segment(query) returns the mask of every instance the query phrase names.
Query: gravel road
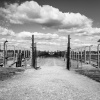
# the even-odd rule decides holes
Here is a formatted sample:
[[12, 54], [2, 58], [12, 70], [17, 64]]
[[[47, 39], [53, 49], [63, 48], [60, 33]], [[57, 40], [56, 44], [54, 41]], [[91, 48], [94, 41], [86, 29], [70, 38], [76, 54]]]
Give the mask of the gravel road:
[[44, 63], [40, 64], [41, 68], [42, 69], [36, 70], [32, 69], [28, 69], [24, 72], [16, 74], [16, 75], [9, 79], [4, 81], [0, 81], [0, 100], [100, 100], [100, 83], [94, 81], [84, 76], [78, 74], [72, 71], [70, 71], [66, 70], [64, 66], [65, 66], [63, 61], [59, 59], [51, 58], [47, 58]]

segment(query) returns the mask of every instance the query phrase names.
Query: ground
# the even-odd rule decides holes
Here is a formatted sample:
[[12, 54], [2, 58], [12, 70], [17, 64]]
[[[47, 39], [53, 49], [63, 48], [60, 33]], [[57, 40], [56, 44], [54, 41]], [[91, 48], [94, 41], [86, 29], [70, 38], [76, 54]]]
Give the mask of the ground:
[[70, 71], [66, 70], [65, 63], [63, 60], [54, 58], [43, 58], [41, 62], [41, 60], [38, 61], [38, 66], [39, 66], [42, 68], [38, 70], [31, 69], [33, 68], [26, 69], [26, 71], [19, 73], [8, 79], [3, 81], [0, 81], [0, 100], [100, 100], [100, 83], [92, 80], [85, 76], [79, 74], [73, 71]]

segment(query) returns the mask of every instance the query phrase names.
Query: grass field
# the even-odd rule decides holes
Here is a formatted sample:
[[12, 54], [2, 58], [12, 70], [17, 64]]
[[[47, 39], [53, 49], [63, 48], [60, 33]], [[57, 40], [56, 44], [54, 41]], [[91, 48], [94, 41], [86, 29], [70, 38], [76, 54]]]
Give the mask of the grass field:
[[76, 72], [82, 75], [84, 75], [98, 82], [100, 82], [100, 69], [96, 69], [95, 68], [91, 69], [83, 69], [85, 70], [81, 69], [75, 70]]
[[20, 68], [0, 68], [0, 80], [2, 80], [2, 81], [9, 78], [10, 77], [16, 74], [17, 72], [21, 72], [25, 70], [26, 69]]
[[71, 61], [71, 69], [75, 71], [77, 73], [83, 75], [92, 79], [98, 82], [100, 82], [100, 68], [93, 67], [92, 65], [82, 63], [81, 65], [81, 63], [77, 64], [77, 61], [73, 60], [75, 61]]

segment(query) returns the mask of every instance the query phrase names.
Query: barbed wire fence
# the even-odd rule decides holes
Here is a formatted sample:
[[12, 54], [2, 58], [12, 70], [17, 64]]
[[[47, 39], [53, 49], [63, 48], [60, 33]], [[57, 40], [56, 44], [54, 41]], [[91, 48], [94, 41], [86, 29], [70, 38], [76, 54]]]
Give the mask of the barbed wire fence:
[[0, 45], [0, 66], [5, 67], [17, 67], [26, 66], [26, 62], [30, 59], [31, 54], [29, 53], [31, 53], [30, 49], [24, 47], [13, 45], [9, 43], [5, 43], [5, 46], [3, 42], [1, 42]]
[[70, 52], [71, 56], [70, 54], [71, 62], [71, 67], [74, 68], [80, 68], [85, 67], [82, 65], [87, 64], [89, 64], [95, 67], [100, 68], [100, 53], [99, 55], [100, 51], [99, 48], [99, 44], [97, 45], [93, 45], [81, 47], [73, 49], [72, 48]]

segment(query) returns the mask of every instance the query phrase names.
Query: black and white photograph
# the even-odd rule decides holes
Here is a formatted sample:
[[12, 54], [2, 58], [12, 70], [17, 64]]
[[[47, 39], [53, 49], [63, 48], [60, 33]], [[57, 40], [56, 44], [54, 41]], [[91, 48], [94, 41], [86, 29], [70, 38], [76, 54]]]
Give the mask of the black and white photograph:
[[100, 100], [100, 0], [0, 0], [0, 100]]

